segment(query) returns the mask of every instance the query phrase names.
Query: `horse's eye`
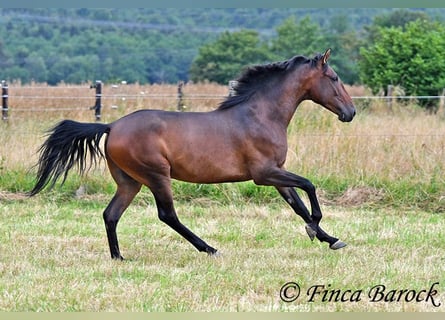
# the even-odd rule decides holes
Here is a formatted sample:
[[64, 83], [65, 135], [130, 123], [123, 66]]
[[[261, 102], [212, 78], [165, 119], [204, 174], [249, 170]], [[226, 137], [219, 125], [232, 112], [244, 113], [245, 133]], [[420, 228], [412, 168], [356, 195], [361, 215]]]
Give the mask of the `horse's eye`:
[[338, 75], [333, 73], [328, 73], [330, 74], [325, 74], [325, 76], [326, 76], [331, 80], [335, 82], [337, 82], [339, 80]]

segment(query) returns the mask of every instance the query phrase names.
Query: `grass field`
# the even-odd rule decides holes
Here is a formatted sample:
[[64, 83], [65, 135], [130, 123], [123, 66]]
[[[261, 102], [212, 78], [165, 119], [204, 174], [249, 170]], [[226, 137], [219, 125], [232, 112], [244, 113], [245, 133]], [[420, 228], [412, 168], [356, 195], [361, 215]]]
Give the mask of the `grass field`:
[[[182, 222], [222, 253], [221, 257], [211, 258], [198, 251], [158, 219], [151, 194], [144, 188], [121, 219], [118, 229], [122, 254], [128, 259], [123, 262], [111, 261], [101, 213], [114, 193], [114, 185], [103, 162], [86, 177], [78, 177], [74, 171], [63, 186], [30, 199], [21, 195], [33, 185], [36, 150], [43, 140], [43, 131], [62, 118], [70, 118], [82, 121], [93, 121], [92, 110], [44, 112], [43, 106], [58, 107], [54, 99], [38, 100], [11, 97], [10, 120], [0, 126], [0, 311], [341, 311], [445, 311], [444, 263], [445, 189], [443, 170], [445, 128], [442, 115], [427, 114], [413, 106], [395, 105], [390, 113], [384, 105], [377, 103], [361, 107], [358, 115], [351, 124], [340, 123], [333, 114], [310, 103], [301, 105], [289, 129], [289, 149], [287, 168], [312, 180], [317, 187], [324, 214], [322, 225], [325, 230], [348, 243], [346, 248], [335, 252], [317, 241], [311, 242], [305, 233], [303, 221], [293, 213], [271, 188], [257, 187], [250, 183], [208, 186], [177, 183], [173, 185], [178, 214]], [[150, 106], [175, 109], [175, 101], [158, 98], [154, 101], [121, 99], [126, 95], [175, 92], [175, 86], [126, 86], [125, 91], [107, 101], [104, 107], [103, 121], [108, 122], [136, 109]], [[280, 297], [280, 290], [286, 282], [296, 282], [302, 291], [296, 301], [284, 302]], [[191, 100], [187, 101], [188, 110], [208, 110], [216, 106], [217, 100]], [[186, 87], [188, 92], [224, 94], [226, 88], [212, 85]], [[47, 95], [73, 95], [68, 86]], [[384, 297], [389, 301], [376, 301], [384, 294], [376, 295], [380, 285], [385, 286]], [[295, 286], [291, 285], [286, 294], [294, 298]], [[79, 196], [74, 195], [81, 185], [87, 189]], [[427, 299], [429, 290], [436, 290], [437, 294]], [[23, 95], [35, 96], [36, 92], [24, 92]], [[311, 297], [317, 285], [320, 292]]]
[[[305, 233], [303, 222], [284, 206], [278, 204], [262, 205], [237, 204], [233, 205], [204, 204], [200, 201], [179, 204], [177, 209], [183, 222], [221, 252], [223, 256], [212, 258], [198, 252], [178, 235], [157, 219], [154, 207], [140, 199], [125, 214], [118, 229], [125, 262], [110, 261], [101, 212], [106, 203], [104, 199], [84, 199], [56, 203], [47, 196], [40, 198], [1, 201], [0, 310], [15, 311], [283, 311], [445, 311], [444, 279], [445, 268], [443, 251], [445, 220], [443, 215], [415, 211], [348, 209], [325, 206], [324, 228], [349, 243], [347, 247], [336, 252], [316, 241], [311, 242]], [[417, 291], [428, 290], [435, 282], [439, 282], [434, 301], [442, 306], [435, 308], [431, 301], [413, 302], [373, 302], [367, 295], [370, 289], [377, 285], [386, 285], [386, 291], [408, 289]], [[326, 289], [363, 290], [360, 302], [323, 301], [323, 295], [316, 295], [311, 303], [306, 293], [313, 285], [325, 285]], [[286, 303], [280, 300], [280, 288], [289, 280], [298, 283], [302, 292], [295, 302]]]

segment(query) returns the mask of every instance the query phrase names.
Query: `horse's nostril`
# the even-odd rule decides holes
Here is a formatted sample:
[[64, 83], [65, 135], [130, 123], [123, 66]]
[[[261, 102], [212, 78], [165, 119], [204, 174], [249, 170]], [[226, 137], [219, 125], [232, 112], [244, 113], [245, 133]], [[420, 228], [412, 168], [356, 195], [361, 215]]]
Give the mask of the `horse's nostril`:
[[354, 118], [356, 111], [355, 113], [355, 109], [351, 112], [346, 112], [348, 113], [342, 112], [343, 113], [339, 114], [338, 119], [343, 122], [350, 122]]

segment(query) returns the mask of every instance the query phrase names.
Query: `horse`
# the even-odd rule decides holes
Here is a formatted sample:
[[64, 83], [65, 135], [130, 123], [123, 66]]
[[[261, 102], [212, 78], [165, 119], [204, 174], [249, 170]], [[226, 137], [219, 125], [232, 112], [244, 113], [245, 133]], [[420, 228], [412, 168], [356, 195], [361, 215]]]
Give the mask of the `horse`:
[[[355, 107], [336, 72], [327, 64], [332, 50], [328, 49], [322, 54], [316, 54], [313, 58], [297, 55], [285, 61], [247, 67], [238, 79], [234, 94], [227, 97], [216, 109], [206, 112], [181, 112], [145, 109], [133, 112], [111, 123], [83, 123], [64, 119], [47, 132], [47, 138], [38, 150], [39, 156], [36, 182], [28, 196], [34, 196], [47, 186], [53, 187], [60, 177], [64, 183], [71, 168], [76, 165], [80, 175], [99, 160], [105, 158], [111, 175], [117, 186], [115, 194], [103, 212], [103, 216], [111, 258], [123, 260], [119, 247], [116, 229], [120, 218], [144, 184], [154, 196], [159, 218], [193, 245], [198, 251], [213, 255], [220, 254], [180, 222], [174, 207], [171, 185], [172, 179], [193, 183], [206, 184], [247, 181], [252, 180], [256, 185], [273, 186], [290, 206], [306, 223], [305, 229], [310, 239], [328, 243], [330, 248], [336, 250], [347, 244], [327, 233], [319, 226], [322, 215], [315, 187], [309, 180], [284, 169], [287, 152], [287, 128], [299, 104], [305, 100], [311, 100], [336, 114], [341, 122], [350, 122], [356, 114]], [[298, 188], [307, 193], [311, 208], [310, 213], [294, 188]], [[99, 146], [102, 136], [106, 136], [104, 147]]]

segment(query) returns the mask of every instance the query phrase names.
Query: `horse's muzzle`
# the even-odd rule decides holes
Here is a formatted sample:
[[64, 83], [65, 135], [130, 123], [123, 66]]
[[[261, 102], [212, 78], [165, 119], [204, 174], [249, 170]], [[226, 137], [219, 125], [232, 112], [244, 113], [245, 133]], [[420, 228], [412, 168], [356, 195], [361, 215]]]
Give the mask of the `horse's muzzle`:
[[354, 107], [350, 108], [347, 109], [349, 110], [345, 110], [341, 112], [338, 116], [338, 119], [343, 122], [348, 122], [352, 121], [356, 113], [356, 111]]

